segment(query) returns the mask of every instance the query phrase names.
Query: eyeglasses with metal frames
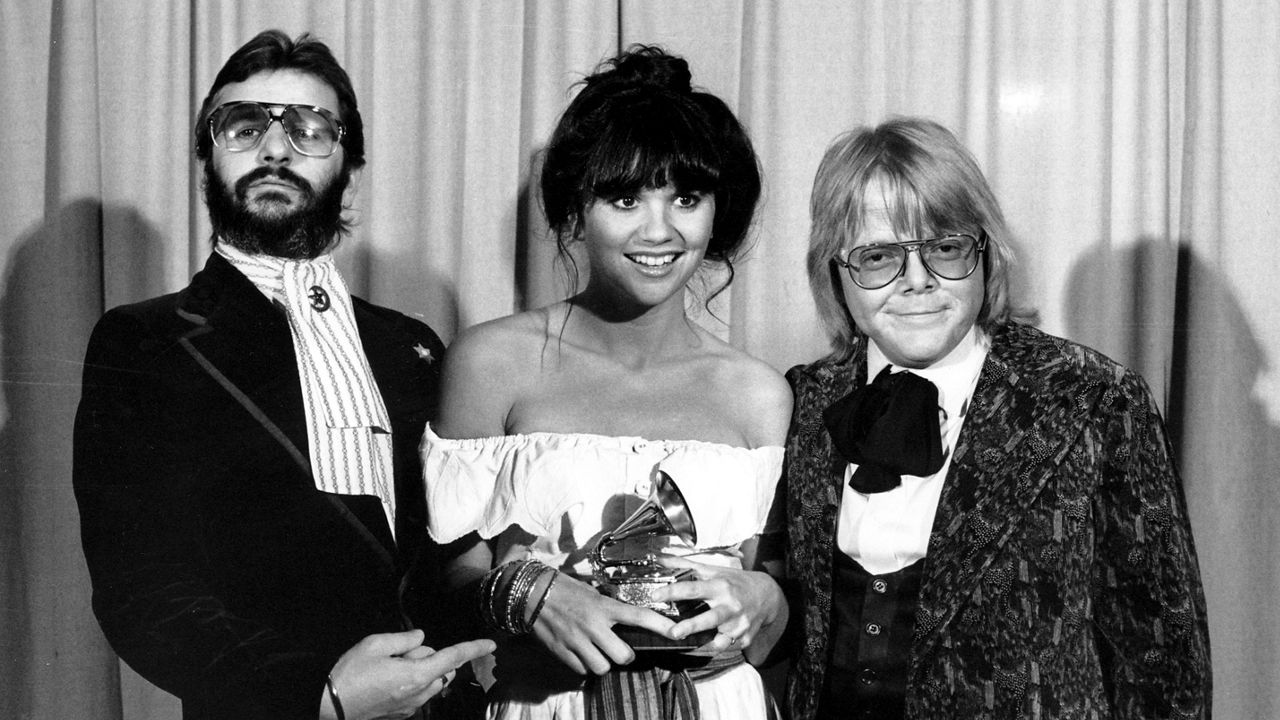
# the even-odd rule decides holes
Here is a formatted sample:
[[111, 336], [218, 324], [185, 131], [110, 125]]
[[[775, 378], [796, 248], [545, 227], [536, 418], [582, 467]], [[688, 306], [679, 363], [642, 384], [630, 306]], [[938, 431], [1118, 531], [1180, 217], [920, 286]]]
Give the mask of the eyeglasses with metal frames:
[[883, 288], [904, 274], [909, 252], [917, 252], [925, 268], [936, 277], [951, 280], [961, 280], [970, 276], [976, 269], [981, 255], [986, 249], [987, 237], [984, 233], [979, 237], [964, 233], [898, 243], [875, 243], [856, 247], [845, 253], [845, 257], [836, 256], [833, 261], [845, 268], [851, 280], [859, 287], [870, 290]]
[[291, 147], [300, 154], [311, 157], [328, 157], [337, 151], [345, 132], [345, 126], [333, 112], [321, 107], [296, 104], [276, 104], [253, 101], [236, 101], [221, 105], [210, 114], [208, 124], [213, 144], [230, 152], [241, 152], [255, 149], [267, 133], [272, 122], [279, 122]]

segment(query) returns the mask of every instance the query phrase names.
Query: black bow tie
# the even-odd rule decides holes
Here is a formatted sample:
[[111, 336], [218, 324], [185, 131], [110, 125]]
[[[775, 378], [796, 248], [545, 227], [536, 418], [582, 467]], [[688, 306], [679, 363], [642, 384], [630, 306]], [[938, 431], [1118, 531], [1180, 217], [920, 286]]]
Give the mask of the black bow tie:
[[884, 492], [900, 485], [902, 475], [927, 476], [937, 472], [944, 462], [939, 421], [937, 388], [928, 380], [909, 372], [891, 373], [887, 365], [870, 384], [859, 388], [829, 406], [823, 413], [824, 422], [837, 450], [844, 459], [859, 466], [849, 481], [853, 489], [864, 494]]

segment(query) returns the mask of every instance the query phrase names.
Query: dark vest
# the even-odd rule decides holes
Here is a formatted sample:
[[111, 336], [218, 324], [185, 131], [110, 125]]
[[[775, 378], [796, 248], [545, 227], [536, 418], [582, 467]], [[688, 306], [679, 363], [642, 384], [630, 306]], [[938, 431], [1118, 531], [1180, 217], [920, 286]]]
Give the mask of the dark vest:
[[912, 634], [924, 559], [894, 573], [873, 576], [838, 548], [834, 551], [830, 657], [826, 679], [817, 718], [865, 718], [871, 720], [902, 720], [905, 710], [906, 681], [909, 669]]

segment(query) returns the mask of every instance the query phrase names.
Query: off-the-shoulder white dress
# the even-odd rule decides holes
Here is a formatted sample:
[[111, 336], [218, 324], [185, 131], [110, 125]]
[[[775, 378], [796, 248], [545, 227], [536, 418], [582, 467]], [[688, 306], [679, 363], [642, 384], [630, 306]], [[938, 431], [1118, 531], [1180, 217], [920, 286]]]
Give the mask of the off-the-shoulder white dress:
[[[784, 448], [775, 446], [751, 449], [691, 440], [652, 440], [584, 434], [538, 433], [458, 440], [440, 438], [428, 425], [422, 444], [430, 535], [443, 544], [475, 531], [483, 538], [495, 538], [515, 524], [534, 537], [530, 556], [588, 582], [592, 574], [587, 555], [604, 530], [612, 530], [648, 498], [658, 469], [672, 476], [685, 498], [698, 533], [694, 547], [671, 548], [701, 562], [740, 566], [739, 558], [723, 549], [733, 547], [763, 531], [781, 469]], [[521, 663], [515, 658], [531, 655], [499, 650], [489, 709], [490, 718], [584, 718], [581, 680], [544, 654], [540, 663]], [[765, 690], [753, 667], [744, 664], [696, 685], [702, 720], [764, 718]]]

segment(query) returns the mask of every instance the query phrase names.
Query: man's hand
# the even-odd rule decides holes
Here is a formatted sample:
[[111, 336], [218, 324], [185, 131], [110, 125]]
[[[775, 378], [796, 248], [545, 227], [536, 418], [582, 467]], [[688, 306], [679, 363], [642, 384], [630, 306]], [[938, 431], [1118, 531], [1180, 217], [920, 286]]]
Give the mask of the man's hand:
[[[329, 675], [337, 691], [346, 720], [371, 720], [408, 717], [446, 686], [460, 665], [495, 651], [495, 644], [489, 640], [478, 640], [456, 644], [438, 651], [422, 646], [423, 634], [419, 629], [399, 633], [379, 634], [366, 637], [341, 656]], [[337, 716], [326, 687], [321, 702], [320, 720], [336, 720]]]

